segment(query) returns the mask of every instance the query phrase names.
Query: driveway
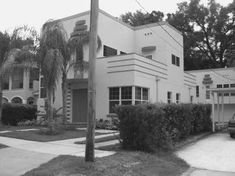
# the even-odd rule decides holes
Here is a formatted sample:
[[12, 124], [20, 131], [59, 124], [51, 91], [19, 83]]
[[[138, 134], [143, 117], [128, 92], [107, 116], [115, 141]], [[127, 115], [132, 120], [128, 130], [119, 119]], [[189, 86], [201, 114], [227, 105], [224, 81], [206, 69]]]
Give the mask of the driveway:
[[180, 150], [176, 153], [179, 157], [185, 160], [190, 166], [194, 168], [198, 168], [208, 170], [224, 172], [232, 172], [235, 176], [235, 139], [230, 138], [229, 134], [227, 133], [215, 133], [217, 134], [210, 135], [210, 136], [195, 143]]

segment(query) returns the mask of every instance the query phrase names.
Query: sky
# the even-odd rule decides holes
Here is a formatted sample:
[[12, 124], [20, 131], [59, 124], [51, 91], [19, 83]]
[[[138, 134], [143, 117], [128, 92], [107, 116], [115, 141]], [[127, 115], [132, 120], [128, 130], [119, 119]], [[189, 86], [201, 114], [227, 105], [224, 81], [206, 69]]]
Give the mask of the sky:
[[[0, 0], [1, 4], [0, 17], [0, 31], [4, 31], [11, 32], [15, 27], [24, 25], [28, 25], [29, 27], [33, 27], [39, 32], [41, 27], [47, 20], [52, 19], [58, 19], [79, 13], [85, 11], [89, 10], [90, 6], [90, 0]], [[99, 8], [116, 17], [129, 11], [134, 12], [142, 8], [136, 3], [136, 0], [99, 0]], [[177, 4], [186, 0], [138, 0], [145, 9], [149, 12], [153, 11], [151, 10], [161, 11], [165, 13], [174, 13], [177, 9]], [[224, 6], [233, 1], [231, 0], [215, 0], [219, 3]], [[206, 4], [207, 0], [200, 0]]]

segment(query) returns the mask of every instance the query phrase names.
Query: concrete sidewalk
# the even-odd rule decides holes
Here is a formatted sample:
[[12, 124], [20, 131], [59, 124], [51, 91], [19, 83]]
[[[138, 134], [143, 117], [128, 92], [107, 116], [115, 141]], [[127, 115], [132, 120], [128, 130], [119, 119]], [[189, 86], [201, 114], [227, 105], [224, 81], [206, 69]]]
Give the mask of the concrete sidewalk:
[[[84, 157], [85, 153], [85, 144], [78, 145], [73, 143], [77, 141], [82, 141], [86, 138], [78, 138], [58, 141], [48, 142], [41, 142], [31, 141], [19, 139], [4, 137], [0, 137], [0, 143], [10, 147], [1, 149], [0, 150], [0, 176], [16, 176], [24, 174], [26, 172], [35, 168], [59, 155], [72, 155], [77, 156]], [[111, 155], [115, 153], [110, 151], [95, 150], [95, 157], [103, 157]], [[106, 134], [95, 137], [98, 138], [109, 136], [114, 134]], [[107, 141], [105, 145], [108, 145]], [[110, 141], [112, 143], [114, 142]]]

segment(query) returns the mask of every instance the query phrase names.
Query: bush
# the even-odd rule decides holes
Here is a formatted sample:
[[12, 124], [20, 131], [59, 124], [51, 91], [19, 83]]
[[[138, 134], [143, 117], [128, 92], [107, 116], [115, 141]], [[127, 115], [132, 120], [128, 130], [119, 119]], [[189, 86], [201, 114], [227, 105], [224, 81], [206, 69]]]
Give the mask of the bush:
[[30, 121], [37, 118], [36, 117], [37, 108], [34, 106], [29, 105], [25, 104], [17, 104], [9, 103], [5, 103], [3, 104], [2, 115], [2, 123], [6, 125], [11, 125], [15, 126], [20, 122], [29, 120]]
[[118, 115], [120, 122], [119, 126], [121, 143], [123, 148], [128, 149], [140, 150], [149, 152], [153, 152], [159, 149], [173, 149], [175, 143], [186, 138], [190, 135], [208, 131], [212, 130], [211, 129], [211, 118], [210, 120], [211, 109], [210, 105], [198, 104], [145, 104], [133, 106], [132, 105], [126, 106], [121, 106], [117, 107], [116, 112]]

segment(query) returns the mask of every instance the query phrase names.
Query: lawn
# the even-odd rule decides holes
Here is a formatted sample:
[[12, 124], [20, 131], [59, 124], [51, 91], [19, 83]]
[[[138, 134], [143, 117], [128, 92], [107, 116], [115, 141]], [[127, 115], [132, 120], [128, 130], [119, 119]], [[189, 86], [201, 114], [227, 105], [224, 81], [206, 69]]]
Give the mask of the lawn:
[[[0, 136], [9, 137], [13, 138], [29, 140], [41, 142], [45, 142], [61, 140], [76, 138], [85, 137], [86, 135], [86, 131], [84, 130], [67, 130], [55, 135], [51, 135], [41, 134], [40, 131], [24, 131], [18, 132], [20, 131], [14, 131], [6, 133], [0, 134]], [[94, 135], [100, 135], [104, 133], [102, 133], [97, 133]]]
[[174, 155], [169, 153], [154, 154], [150, 154], [141, 152], [133, 152], [120, 150], [114, 155], [102, 158], [97, 158], [95, 163], [87, 162], [87, 164], [84, 160], [84, 158], [72, 156], [60, 156], [40, 166], [40, 167], [28, 172], [24, 176], [40, 176], [44, 175], [63, 176], [79, 175], [94, 176], [118, 176], [122, 175], [141, 176], [175, 176], [180, 175], [190, 167], [182, 160], [178, 158]]

